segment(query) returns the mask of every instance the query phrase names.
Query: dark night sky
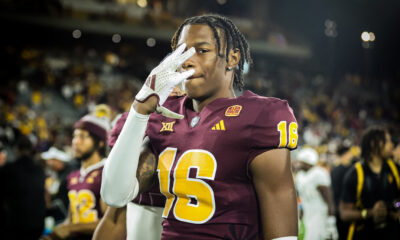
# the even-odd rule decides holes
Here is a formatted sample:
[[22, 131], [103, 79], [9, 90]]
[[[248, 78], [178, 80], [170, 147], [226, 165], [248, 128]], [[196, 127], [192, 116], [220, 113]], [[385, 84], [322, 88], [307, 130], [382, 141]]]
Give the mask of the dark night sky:
[[[218, 5], [215, 0], [205, 0], [193, 2], [193, 8], [204, 8], [210, 11], [224, 14], [250, 18], [264, 14], [265, 21], [270, 21], [275, 25], [281, 26], [289, 33], [293, 33], [311, 45], [314, 56], [312, 64], [316, 69], [322, 69], [339, 74], [346, 72], [358, 73], [372, 77], [400, 77], [400, 62], [398, 56], [400, 52], [400, 31], [396, 31], [400, 22], [400, 0], [386, 0], [380, 1], [372, 0], [269, 0], [266, 5], [263, 0], [228, 0], [225, 5]], [[362, 47], [361, 34], [364, 30], [374, 32], [376, 37], [373, 47], [367, 50]], [[324, 23], [326, 19], [336, 21], [338, 36], [334, 39], [326, 37], [324, 33], [325, 28]], [[269, 8], [265, 11], [256, 9], [265, 5]]]
[[[317, 69], [321, 69], [331, 73], [337, 73], [350, 72], [379, 77], [385, 76], [400, 79], [400, 61], [398, 56], [400, 52], [400, 31], [396, 31], [400, 22], [400, 0], [386, 0], [380, 1], [370, 0], [269, 0], [266, 5], [263, 0], [228, 0], [225, 5], [217, 5], [216, 0], [190, 1], [190, 6], [194, 12], [200, 8], [210, 11], [230, 15], [235, 15], [252, 19], [258, 14], [264, 15], [263, 10], [256, 12], [259, 5], [269, 7], [265, 12], [266, 20], [283, 27], [287, 32], [292, 33], [309, 43], [312, 48], [314, 56], [311, 64]], [[361, 33], [364, 30], [375, 32], [376, 40], [372, 49], [364, 49], [361, 45]], [[326, 37], [324, 33], [325, 28], [324, 23], [326, 19], [331, 19], [337, 23], [338, 36], [334, 39]], [[3, 22], [4, 27], [12, 28], [13, 32], [18, 30]]]
[[[395, 73], [400, 64], [398, 56], [400, 52], [400, 33], [396, 30], [400, 22], [400, 2], [395, 0], [376, 1], [368, 0], [304, 0], [300, 1], [284, 0], [270, 0], [270, 16], [272, 20], [284, 26], [291, 31], [296, 32], [298, 35], [303, 36], [311, 42], [313, 50], [318, 60], [323, 63], [328, 63], [328, 59], [334, 57], [334, 68], [338, 71], [349, 71], [365, 73], [366, 58], [370, 59], [370, 68], [371, 74], [379, 76], [386, 75], [391, 75]], [[364, 30], [375, 32], [376, 40], [372, 49], [365, 50], [361, 45], [361, 32]], [[337, 22], [338, 37], [334, 39], [327, 38], [324, 34], [324, 22], [327, 18]]]

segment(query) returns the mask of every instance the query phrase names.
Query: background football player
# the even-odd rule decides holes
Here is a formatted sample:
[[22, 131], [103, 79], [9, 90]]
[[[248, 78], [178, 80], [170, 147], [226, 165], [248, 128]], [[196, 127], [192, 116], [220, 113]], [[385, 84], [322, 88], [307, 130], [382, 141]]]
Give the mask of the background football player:
[[[161, 238], [162, 226], [161, 227], [162, 219], [162, 213], [165, 202], [165, 197], [160, 192], [158, 186], [154, 186], [151, 191], [140, 194], [131, 202], [124, 207], [120, 208], [107, 207], [104, 215], [96, 229], [92, 240], [124, 239], [129, 240], [141, 239], [154, 240], [158, 240]], [[120, 116], [111, 132], [108, 143], [110, 147], [113, 147], [127, 118], [128, 113], [125, 113]], [[177, 90], [175, 90], [175, 94], [182, 94]]]
[[74, 130], [72, 142], [72, 147], [76, 158], [81, 164], [80, 170], [71, 172], [68, 177], [69, 215], [65, 222], [55, 227], [53, 231], [48, 237], [50, 239], [91, 239], [94, 231], [105, 210], [106, 206], [100, 196], [100, 189], [103, 166], [105, 162], [107, 137], [110, 129], [109, 123], [106, 118], [100, 118], [93, 115], [86, 115], [77, 122], [74, 126]]
[[300, 167], [301, 171], [296, 175], [296, 184], [303, 208], [303, 219], [305, 226], [305, 240], [324, 239], [338, 239], [338, 235], [336, 227], [336, 220], [334, 214], [334, 204], [332, 196], [330, 177], [328, 171], [322, 167], [317, 165], [319, 158], [318, 153], [312, 148], [303, 148], [298, 153], [296, 158], [300, 163]]

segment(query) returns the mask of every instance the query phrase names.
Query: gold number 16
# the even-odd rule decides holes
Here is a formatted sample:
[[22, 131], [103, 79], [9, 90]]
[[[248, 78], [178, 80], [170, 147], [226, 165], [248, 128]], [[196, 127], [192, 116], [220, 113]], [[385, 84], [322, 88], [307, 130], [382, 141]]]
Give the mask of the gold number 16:
[[[177, 148], [166, 148], [159, 156], [159, 161], [157, 169], [160, 185], [160, 190], [162, 194], [166, 196], [167, 200], [163, 213], [163, 217], [167, 217], [172, 207], [173, 213], [176, 219], [186, 222], [198, 224], [204, 223], [211, 219], [215, 211], [215, 202], [213, 190], [210, 185], [201, 179], [205, 179], [214, 180], [217, 167], [217, 163], [214, 157], [210, 152], [203, 150], [189, 150], [183, 153], [173, 170], [172, 167], [176, 158]], [[196, 177], [189, 177], [190, 169], [197, 169]], [[170, 178], [171, 170], [173, 178]], [[172, 191], [169, 190], [172, 184]], [[177, 199], [173, 207], [175, 198]]]

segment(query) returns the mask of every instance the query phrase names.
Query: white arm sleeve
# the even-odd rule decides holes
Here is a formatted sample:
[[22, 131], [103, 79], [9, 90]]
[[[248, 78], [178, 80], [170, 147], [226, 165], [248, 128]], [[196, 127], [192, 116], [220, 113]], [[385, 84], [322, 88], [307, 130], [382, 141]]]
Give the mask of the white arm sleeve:
[[105, 163], [102, 176], [101, 193], [101, 197], [106, 204], [113, 207], [122, 207], [133, 200], [137, 196], [139, 189], [139, 184], [136, 176], [136, 172], [138, 167], [138, 163], [144, 136], [149, 116], [138, 113], [131, 107], [129, 114], [117, 140], [112, 149]]

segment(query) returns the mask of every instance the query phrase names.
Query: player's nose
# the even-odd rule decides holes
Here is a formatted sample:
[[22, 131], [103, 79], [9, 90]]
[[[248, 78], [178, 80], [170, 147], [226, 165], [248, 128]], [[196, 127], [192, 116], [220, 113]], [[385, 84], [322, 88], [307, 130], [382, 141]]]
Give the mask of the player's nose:
[[191, 57], [184, 62], [181, 67], [183, 71], [188, 71], [186, 70], [194, 69], [196, 65], [194, 61], [193, 56]]

